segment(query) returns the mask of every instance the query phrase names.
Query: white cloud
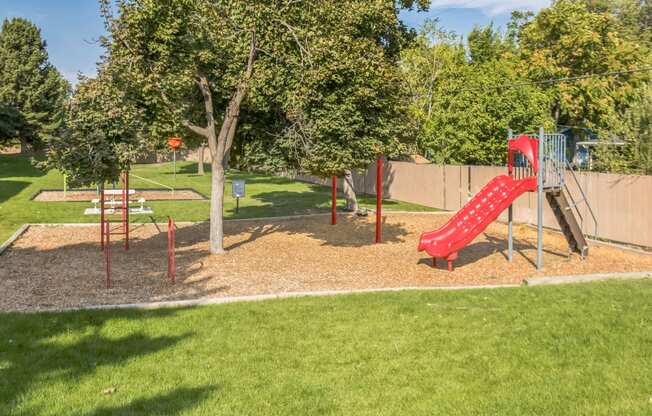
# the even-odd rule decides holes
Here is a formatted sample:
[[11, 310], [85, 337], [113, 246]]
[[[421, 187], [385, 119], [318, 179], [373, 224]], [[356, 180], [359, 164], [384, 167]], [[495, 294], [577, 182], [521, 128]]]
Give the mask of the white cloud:
[[451, 8], [477, 9], [489, 16], [493, 16], [515, 10], [524, 10], [537, 11], [550, 5], [550, 0], [432, 0], [431, 5], [432, 9]]

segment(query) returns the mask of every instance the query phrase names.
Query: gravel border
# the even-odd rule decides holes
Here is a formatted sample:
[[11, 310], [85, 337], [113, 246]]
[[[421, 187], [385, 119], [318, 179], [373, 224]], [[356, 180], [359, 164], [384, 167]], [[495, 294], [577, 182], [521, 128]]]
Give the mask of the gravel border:
[[12, 244], [28, 230], [30, 226], [30, 224], [24, 224], [0, 246], [0, 256], [8, 249], [10, 248]]
[[[203, 193], [193, 188], [186, 187], [182, 188], [175, 188], [174, 191], [189, 191], [201, 196], [197, 199], [176, 199], [150, 200], [150, 202], [167, 201], [173, 201], [177, 202], [182, 201], [202, 201], [209, 200], [209, 197]], [[64, 202], [68, 203], [73, 202], [90, 202], [88, 201], [75, 201], [71, 200], [57, 201], [36, 201], [36, 199], [41, 193], [48, 192], [64, 192], [63, 188], [42, 188], [35, 192], [29, 199], [30, 201], [39, 202]], [[151, 191], [155, 192], [170, 191], [169, 189], [163, 188], [133, 188], [138, 192], [142, 192]], [[78, 189], [70, 189], [66, 192], [97, 192], [97, 190], [92, 188], [82, 188]]]

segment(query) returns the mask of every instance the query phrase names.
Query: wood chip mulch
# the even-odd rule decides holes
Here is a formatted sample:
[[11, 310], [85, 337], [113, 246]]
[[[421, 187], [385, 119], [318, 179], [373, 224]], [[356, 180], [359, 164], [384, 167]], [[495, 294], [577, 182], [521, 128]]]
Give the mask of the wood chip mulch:
[[494, 223], [468, 247], [462, 250], [454, 272], [448, 273], [442, 260], [438, 269], [433, 269], [428, 256], [415, 250], [420, 232], [435, 229], [446, 221], [449, 216], [435, 215], [395, 215], [384, 217], [384, 244], [374, 245], [374, 218], [339, 217], [339, 225], [331, 226], [327, 217], [314, 217], [290, 220], [230, 222], [226, 226], [226, 255], [210, 255], [208, 251], [208, 224], [183, 225], [177, 228], [177, 283], [173, 285], [166, 280], [166, 227], [152, 224], [131, 226], [132, 245], [130, 251], [124, 252], [119, 235], [112, 243], [114, 287], [105, 290], [105, 265], [99, 242], [99, 226], [32, 226], [0, 259], [0, 311], [21, 311], [68, 308], [88, 305], [113, 304], [304, 291], [423, 286], [476, 285], [519, 283], [524, 277], [652, 270], [652, 256], [605, 246], [592, 245], [589, 258], [584, 260], [575, 255], [568, 256], [567, 244], [560, 234], [546, 232], [544, 240], [544, 271], [536, 272], [536, 231], [526, 226], [515, 226], [515, 255], [512, 264], [506, 260], [506, 224]]

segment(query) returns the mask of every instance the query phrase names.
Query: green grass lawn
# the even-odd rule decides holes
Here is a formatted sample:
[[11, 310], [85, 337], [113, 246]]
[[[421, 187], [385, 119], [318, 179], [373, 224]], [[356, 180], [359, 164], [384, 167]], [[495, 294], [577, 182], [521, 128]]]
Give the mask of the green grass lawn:
[[180, 309], [152, 310], [89, 311], [51, 314], [0, 314], [0, 415], [314, 415], [576, 415], [648, 415], [652, 413], [652, 279], [567, 286], [440, 292], [416, 292], [305, 298]]
[[[83, 215], [83, 211], [92, 205], [82, 202], [38, 202], [29, 200], [41, 189], [63, 189], [63, 178], [57, 171], [42, 172], [32, 166], [26, 157], [0, 155], [0, 241], [4, 241], [23, 223], [47, 223], [98, 222], [98, 217]], [[227, 193], [225, 204], [225, 217], [230, 218], [249, 218], [269, 216], [277, 216], [327, 211], [330, 205], [330, 188], [277, 177], [236, 172], [228, 174]], [[152, 165], [136, 165], [132, 171], [136, 175], [177, 188], [193, 188], [206, 196], [210, 196], [210, 174], [203, 176], [196, 175], [196, 162], [179, 162], [177, 168], [179, 172], [174, 180], [171, 163]], [[169, 214], [177, 221], [199, 221], [209, 219], [209, 201], [157, 201], [147, 203], [155, 212], [153, 219], [164, 222]], [[242, 200], [239, 213], [235, 214], [235, 202], [230, 196], [230, 180], [238, 178], [247, 180], [247, 197]], [[408, 203], [386, 200], [384, 204], [386, 209], [420, 211], [432, 209]], [[139, 188], [158, 188], [154, 184], [133, 177], [129, 186]], [[361, 197], [362, 206], [371, 206], [375, 204], [373, 197]], [[133, 215], [132, 222], [152, 221], [152, 217]]]

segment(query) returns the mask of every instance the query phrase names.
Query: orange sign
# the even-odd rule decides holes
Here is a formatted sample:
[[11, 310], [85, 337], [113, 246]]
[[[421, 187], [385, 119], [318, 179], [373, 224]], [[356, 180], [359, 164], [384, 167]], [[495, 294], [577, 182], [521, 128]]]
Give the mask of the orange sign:
[[182, 139], [178, 137], [170, 137], [167, 141], [167, 143], [172, 150], [177, 150], [182, 144]]

